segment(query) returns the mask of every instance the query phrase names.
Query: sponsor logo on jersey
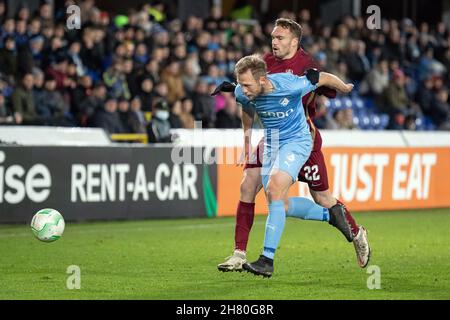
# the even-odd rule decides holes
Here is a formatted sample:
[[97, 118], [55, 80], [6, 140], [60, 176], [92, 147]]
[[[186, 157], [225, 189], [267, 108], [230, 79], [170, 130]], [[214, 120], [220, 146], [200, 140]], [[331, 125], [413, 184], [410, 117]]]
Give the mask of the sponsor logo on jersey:
[[282, 98], [284, 99], [281, 99], [279, 103], [283, 106], [285, 107], [289, 104], [290, 100], [286, 98]]
[[285, 118], [289, 116], [289, 115], [293, 113], [294, 109], [291, 108], [285, 112], [281, 111], [277, 112], [268, 112], [266, 111], [260, 112], [260, 117], [269, 118]]

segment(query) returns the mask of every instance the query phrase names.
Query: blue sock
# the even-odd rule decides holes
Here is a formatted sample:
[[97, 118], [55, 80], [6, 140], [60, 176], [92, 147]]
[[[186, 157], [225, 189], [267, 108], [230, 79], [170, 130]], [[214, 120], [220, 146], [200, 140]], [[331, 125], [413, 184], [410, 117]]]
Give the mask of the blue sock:
[[289, 198], [289, 206], [287, 214], [288, 217], [293, 217], [302, 219], [306, 220], [329, 221], [329, 210], [321, 206], [306, 198], [298, 197], [293, 198]]
[[279, 244], [284, 228], [286, 219], [286, 215], [284, 203], [281, 199], [270, 203], [269, 206], [269, 214], [267, 219], [266, 224], [263, 255], [271, 259], [273, 259], [277, 248]]

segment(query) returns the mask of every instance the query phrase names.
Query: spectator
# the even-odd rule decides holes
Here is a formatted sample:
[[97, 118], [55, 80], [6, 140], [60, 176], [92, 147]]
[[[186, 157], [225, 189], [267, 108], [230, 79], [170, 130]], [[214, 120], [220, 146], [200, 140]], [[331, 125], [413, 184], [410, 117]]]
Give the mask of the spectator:
[[183, 84], [186, 91], [190, 94], [194, 93], [196, 82], [197, 84], [199, 73], [200, 75], [201, 69], [196, 58], [191, 57], [186, 60], [184, 64], [184, 69], [182, 77]]
[[81, 114], [84, 107], [82, 103], [85, 103], [87, 98], [92, 94], [93, 84], [92, 78], [88, 75], [84, 75], [78, 79], [77, 84], [74, 90], [70, 90], [70, 95], [71, 107], [70, 111], [72, 115], [77, 116]]
[[34, 85], [33, 76], [31, 73], [28, 73], [23, 76], [21, 80], [21, 84], [18, 88], [14, 90], [12, 97], [14, 114], [17, 114], [17, 124], [31, 125], [35, 125], [42, 124], [43, 122], [36, 112], [35, 103], [32, 90]]
[[53, 20], [52, 13], [53, 9], [50, 3], [51, 2], [45, 2], [45, 1], [40, 5], [39, 10], [39, 16], [43, 25], [47, 24], [52, 24]]
[[44, 37], [40, 35], [36, 35], [32, 37], [31, 37], [29, 41], [30, 52], [31, 54], [32, 60], [32, 64], [36, 67], [41, 68], [43, 67], [44, 53], [43, 55], [44, 43]]
[[142, 103], [142, 109], [145, 113], [152, 110], [153, 100], [155, 96], [153, 92], [153, 83], [152, 78], [149, 77], [142, 79], [140, 91], [139, 96]]
[[337, 125], [333, 119], [328, 111], [327, 106], [328, 100], [329, 99], [322, 95], [317, 97], [316, 104], [316, 114], [313, 119], [313, 122], [315, 126], [319, 129], [338, 129]]
[[389, 86], [384, 93], [384, 97], [385, 101], [381, 111], [386, 113], [390, 115], [391, 122], [389, 126], [392, 129], [399, 129], [403, 128], [405, 116], [406, 116], [409, 110], [410, 102], [407, 95], [405, 86], [406, 82], [405, 76], [403, 72], [399, 69], [394, 72], [392, 81]]
[[67, 113], [69, 108], [65, 102], [60, 92], [56, 90], [56, 80], [53, 76], [49, 75], [45, 77], [44, 86], [41, 97], [42, 100], [36, 105], [36, 110], [39, 116], [43, 119], [46, 124], [64, 126], [71, 124], [65, 117]]
[[69, 58], [76, 66], [77, 75], [81, 77], [82, 76], [83, 76], [87, 73], [87, 69], [83, 62], [81, 57], [80, 54], [81, 47], [81, 43], [77, 41], [75, 41], [70, 44], [68, 52], [68, 56]]
[[6, 16], [6, 9], [4, 0], [3, 0], [1, 1], [0, 2], [0, 25], [3, 24]]
[[170, 113], [169, 119], [170, 125], [171, 123], [171, 128], [176, 129], [181, 128], [183, 127], [183, 123], [181, 121], [180, 116], [182, 112], [182, 104], [181, 100], [177, 100], [172, 106]]
[[146, 129], [147, 123], [144, 114], [141, 109], [142, 106], [140, 98], [137, 96], [131, 100], [130, 107], [130, 125], [133, 133], [146, 133]]
[[57, 90], [61, 91], [66, 89], [65, 88], [69, 85], [68, 79], [68, 75], [67, 71], [68, 67], [68, 59], [65, 54], [61, 51], [56, 55], [56, 56], [50, 67], [48, 68], [46, 73], [54, 78], [56, 82]]
[[154, 83], [158, 83], [160, 80], [159, 72], [160, 72], [159, 62], [153, 58], [154, 59], [149, 60], [149, 61], [145, 66], [144, 77], [150, 77], [153, 82]]
[[134, 61], [136, 65], [136, 69], [137, 68], [141, 69], [142, 68], [147, 64], [149, 60], [149, 56], [147, 52], [147, 46], [143, 43], [139, 43], [136, 48], [134, 57]]
[[196, 120], [202, 121], [202, 128], [212, 128], [214, 124], [215, 120], [214, 107], [214, 99], [210, 95], [208, 91], [208, 86], [206, 82], [200, 79], [197, 83], [195, 91], [193, 97], [193, 115]]
[[436, 92], [434, 100], [431, 106], [431, 117], [434, 123], [439, 130], [450, 130], [450, 106], [448, 100], [448, 88], [444, 87]]
[[11, 79], [17, 75], [18, 67], [18, 61], [17, 56], [18, 56], [15, 39], [11, 36], [5, 38], [3, 47], [0, 51], [0, 71], [6, 75], [11, 77]]
[[362, 41], [358, 41], [352, 40], [349, 42], [349, 46], [347, 54], [343, 57], [349, 69], [349, 75], [350, 79], [357, 82], [361, 81], [370, 69], [370, 64], [365, 54], [366, 44]]
[[234, 97], [232, 94], [223, 94], [225, 101], [225, 107], [217, 113], [216, 128], [242, 128], [241, 123], [240, 110], [238, 107]]
[[172, 142], [172, 137], [170, 132], [171, 126], [169, 119], [169, 107], [168, 103], [163, 99], [159, 99], [161, 100], [156, 101], [153, 112], [153, 116], [151, 121], [148, 127], [148, 132], [149, 142], [153, 143]]
[[117, 99], [118, 98], [124, 96], [127, 100], [131, 97], [125, 75], [123, 72], [123, 66], [119, 61], [115, 61], [112, 65], [103, 75], [103, 80], [108, 89], [108, 92]]
[[389, 67], [387, 59], [381, 59], [373, 69], [368, 73], [362, 86], [365, 89], [361, 88], [360, 91], [363, 94], [368, 94], [374, 96], [378, 100], [388, 86], [389, 84]]
[[131, 123], [130, 102], [123, 98], [119, 98], [118, 101], [118, 112], [122, 125], [124, 129], [124, 133], [133, 133], [133, 129]]
[[126, 80], [127, 85], [129, 89], [130, 95], [133, 97], [137, 95], [139, 91], [139, 87], [137, 79], [137, 75], [134, 64], [134, 61], [130, 59], [127, 59], [123, 61], [123, 70]]
[[164, 82], [158, 82], [160, 83], [156, 84], [154, 92], [156, 98], [166, 99], [166, 98], [168, 94], [168, 87], [166, 83]]
[[125, 133], [126, 131], [122, 124], [121, 120], [117, 111], [117, 99], [113, 96], [108, 96], [104, 104], [104, 108], [100, 108], [96, 110], [93, 121], [93, 125], [96, 127], [103, 128], [107, 133], [112, 134], [116, 134]]
[[78, 120], [80, 125], [83, 126], [93, 125], [94, 115], [100, 110], [104, 108], [104, 104], [107, 96], [107, 91], [105, 86], [101, 83], [97, 83], [93, 88], [92, 93], [87, 95], [87, 96], [82, 102], [79, 106], [80, 108], [75, 116]]
[[408, 114], [405, 118], [404, 125], [404, 129], [406, 130], [413, 131], [417, 129], [416, 120], [417, 119], [415, 115], [413, 114]]
[[13, 115], [11, 111], [6, 105], [4, 96], [1, 93], [0, 95], [0, 125], [9, 124], [13, 124], [15, 120]]
[[427, 77], [429, 78], [426, 78], [422, 85], [420, 90], [417, 91], [417, 95], [416, 99], [420, 106], [425, 116], [432, 116], [432, 105], [434, 101], [434, 91], [433, 93], [434, 88], [433, 79], [432, 77]]
[[163, 71], [161, 76], [161, 80], [167, 84], [168, 89], [167, 100], [171, 104], [185, 96], [185, 92], [184, 90], [183, 83], [180, 71], [180, 63], [176, 60], [172, 60]]
[[342, 130], [342, 129], [346, 130], [355, 129], [356, 127], [353, 121], [353, 113], [351, 108], [343, 108], [335, 111], [333, 115], [333, 119], [335, 123], [335, 127], [332, 128], [334, 129], [338, 129]]
[[193, 104], [192, 100], [188, 98], [186, 98], [182, 100], [182, 109], [180, 114], [179, 117], [182, 123], [182, 127], [186, 129], [194, 129], [195, 124], [195, 120], [192, 114]]
[[[0, 0], [0, 72], [9, 85], [2, 90], [7, 102], [11, 91], [17, 90], [21, 84], [16, 78], [36, 67], [57, 79], [57, 89], [81, 125], [87, 125], [95, 109], [103, 103], [102, 99], [92, 98], [94, 94], [79, 81], [79, 77], [89, 75], [93, 83], [104, 80], [109, 90], [116, 98], [125, 97], [129, 100], [137, 96], [141, 98], [141, 110], [150, 111], [156, 97], [167, 99], [173, 104], [187, 95], [193, 99], [193, 115], [207, 127], [212, 127], [221, 121], [215, 119], [215, 113], [220, 111], [224, 106], [223, 96], [215, 102], [202, 92], [202, 81], [207, 82], [206, 87], [234, 77], [233, 73], [236, 62], [245, 54], [270, 52], [270, 36], [273, 26], [273, 21], [263, 24], [256, 20], [250, 25], [241, 24], [234, 20], [223, 17], [220, 6], [212, 6], [210, 17], [203, 20], [193, 16], [188, 17], [184, 24], [178, 19], [172, 19], [163, 4], [146, 4], [137, 9], [131, 8], [128, 13], [119, 16], [100, 11], [95, 5], [95, 0], [85, 0], [80, 2], [83, 29], [79, 31], [65, 31], [65, 12], [62, 7], [53, 14], [52, 2], [43, 1], [34, 17], [30, 19], [30, 10], [22, 4], [7, 17], [4, 2]], [[294, 18], [298, 16], [303, 28], [302, 46], [318, 59], [324, 69], [356, 84], [363, 81], [352, 93], [366, 95], [364, 102], [371, 104], [373, 98], [380, 109], [385, 109], [384, 92], [395, 89], [389, 88], [386, 60], [390, 61], [390, 73], [394, 74], [397, 69], [405, 70], [406, 113], [394, 113], [391, 118], [399, 120], [392, 127], [413, 129], [421, 106], [426, 115], [431, 115], [430, 101], [437, 102], [433, 94], [430, 99], [429, 78], [435, 79], [432, 90], [437, 91], [450, 85], [450, 71], [449, 26], [440, 21], [433, 25], [426, 23], [419, 25], [407, 18], [400, 22], [395, 20], [383, 20], [381, 30], [367, 31], [364, 19], [344, 16], [335, 27], [324, 25], [317, 19], [313, 21], [309, 10], [302, 10], [297, 14], [285, 9], [280, 15]], [[144, 86], [152, 89], [142, 91], [142, 81], [151, 78], [151, 86], [147, 80]], [[69, 0], [64, 2], [65, 7], [76, 2]], [[323, 116], [318, 122], [328, 120]], [[418, 86], [425, 81], [425, 88]], [[42, 89], [35, 87], [36, 93]]]

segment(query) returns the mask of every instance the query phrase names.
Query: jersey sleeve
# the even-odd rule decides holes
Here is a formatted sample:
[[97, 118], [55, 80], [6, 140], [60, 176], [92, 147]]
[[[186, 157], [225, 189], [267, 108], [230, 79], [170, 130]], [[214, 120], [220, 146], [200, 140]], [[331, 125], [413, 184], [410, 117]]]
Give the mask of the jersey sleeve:
[[303, 97], [309, 93], [317, 89], [319, 85], [314, 85], [308, 80], [306, 76], [301, 76], [301, 77], [293, 75], [294, 78], [293, 81], [294, 90]]

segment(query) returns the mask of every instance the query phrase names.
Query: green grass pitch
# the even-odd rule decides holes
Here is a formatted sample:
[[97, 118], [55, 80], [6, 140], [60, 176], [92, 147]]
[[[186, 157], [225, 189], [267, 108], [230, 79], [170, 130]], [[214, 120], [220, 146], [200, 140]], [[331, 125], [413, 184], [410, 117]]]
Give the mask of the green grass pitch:
[[[373, 252], [370, 264], [379, 266], [381, 273], [381, 289], [368, 290], [367, 281], [371, 274], [357, 266], [353, 245], [347, 242], [339, 232], [325, 223], [288, 219], [279, 250], [276, 255], [274, 275], [268, 280], [247, 273], [220, 273], [215, 266], [233, 251], [234, 218], [159, 220], [95, 223], [67, 223], [63, 238], [53, 243], [42, 243], [34, 238], [28, 225], [0, 225], [0, 299], [290, 299], [450, 299], [450, 208], [423, 211], [371, 213], [355, 214], [356, 220], [367, 227]], [[257, 216], [250, 239], [248, 257], [252, 261], [258, 257], [263, 243], [265, 216]], [[81, 268], [81, 290], [66, 289], [67, 268], [72, 264]]]

